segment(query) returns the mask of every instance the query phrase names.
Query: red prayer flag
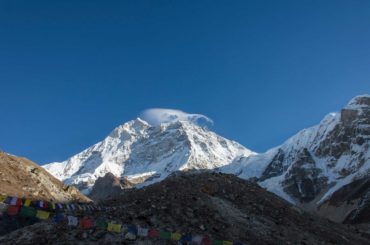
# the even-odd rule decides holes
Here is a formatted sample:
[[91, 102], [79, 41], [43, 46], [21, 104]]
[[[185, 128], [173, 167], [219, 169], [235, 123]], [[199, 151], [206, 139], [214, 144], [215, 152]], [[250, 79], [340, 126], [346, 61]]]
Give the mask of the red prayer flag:
[[159, 231], [155, 229], [151, 229], [150, 231], [149, 229], [148, 236], [153, 238], [154, 237], [159, 237], [160, 236], [160, 232]]
[[22, 199], [18, 198], [15, 205], [19, 207], [22, 206], [22, 202], [23, 204]]
[[87, 218], [84, 218], [80, 219], [80, 226], [83, 228], [88, 229], [92, 227], [93, 226], [93, 222], [92, 219]]
[[21, 207], [17, 206], [11, 205], [13, 206], [9, 206], [7, 210], [7, 214], [11, 216], [17, 215], [20, 209], [20, 208]]
[[202, 245], [212, 245], [212, 241], [209, 237], [205, 236], [202, 240]]

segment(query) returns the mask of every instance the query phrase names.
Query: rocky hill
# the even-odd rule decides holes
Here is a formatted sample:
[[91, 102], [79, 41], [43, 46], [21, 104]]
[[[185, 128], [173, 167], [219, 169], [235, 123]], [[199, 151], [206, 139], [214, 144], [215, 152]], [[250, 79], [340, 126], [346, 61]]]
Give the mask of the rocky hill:
[[[316, 244], [370, 244], [370, 239], [366, 234], [349, 226], [334, 223], [304, 212], [272, 193], [265, 190], [255, 183], [238, 178], [233, 175], [221, 174], [210, 172], [191, 172], [187, 173], [176, 173], [163, 181], [140, 189], [132, 189], [125, 192], [118, 198], [104, 201], [103, 206], [121, 207], [119, 209], [110, 211], [94, 211], [90, 216], [95, 219], [100, 218], [106, 218], [121, 223], [134, 224], [139, 226], [194, 235], [199, 234], [206, 235], [213, 239], [238, 241], [247, 244]], [[93, 243], [156, 244], [178, 244], [171, 241], [144, 239], [137, 243], [125, 241], [126, 236], [93, 230], [71, 229], [62, 225], [57, 227], [50, 223], [34, 224], [0, 238], [0, 244], [42, 242], [46, 244], [57, 244], [72, 243], [79, 244]], [[135, 240], [135, 236], [129, 238]]]
[[102, 200], [119, 196], [121, 194], [123, 190], [133, 188], [136, 186], [125, 178], [121, 179], [115, 176], [111, 173], [107, 173], [104, 177], [100, 177], [96, 180], [91, 192], [90, 191], [89, 197], [95, 201]]
[[25, 197], [33, 199], [50, 200], [61, 202], [75, 201], [88, 202], [92, 200], [80, 193], [78, 189], [72, 186], [67, 186], [47, 172], [46, 170], [29, 160], [24, 158], [13, 156], [3, 152], [0, 152], [0, 194], [21, 197], [19, 198]]

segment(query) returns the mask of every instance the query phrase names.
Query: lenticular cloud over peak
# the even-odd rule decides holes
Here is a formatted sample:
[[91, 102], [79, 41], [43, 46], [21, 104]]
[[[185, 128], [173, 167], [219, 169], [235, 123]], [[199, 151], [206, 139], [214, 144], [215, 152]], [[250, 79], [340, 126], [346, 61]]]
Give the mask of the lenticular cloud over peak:
[[213, 125], [213, 120], [204, 115], [200, 114], [192, 114], [184, 112], [184, 111], [172, 109], [156, 108], [152, 108], [146, 110], [141, 113], [140, 117], [146, 121], [153, 126], [161, 124], [161, 123], [165, 123], [177, 121], [187, 121], [196, 124], [200, 126], [209, 126]]

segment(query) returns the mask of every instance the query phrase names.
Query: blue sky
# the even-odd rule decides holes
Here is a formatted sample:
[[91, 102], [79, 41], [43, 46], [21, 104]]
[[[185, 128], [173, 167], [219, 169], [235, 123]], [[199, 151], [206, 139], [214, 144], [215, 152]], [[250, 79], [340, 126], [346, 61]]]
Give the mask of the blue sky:
[[214, 122], [213, 130], [227, 138], [235, 140], [255, 151], [262, 152], [281, 143], [300, 129], [316, 124], [329, 112], [337, 111], [356, 95], [370, 92], [370, 1], [283, 1], [184, 1], [32, 1], [2, 0], [0, 4], [0, 148], [11, 153], [27, 157], [39, 163], [63, 160], [104, 138], [115, 126], [135, 118], [147, 108], [167, 108], [208, 115]]

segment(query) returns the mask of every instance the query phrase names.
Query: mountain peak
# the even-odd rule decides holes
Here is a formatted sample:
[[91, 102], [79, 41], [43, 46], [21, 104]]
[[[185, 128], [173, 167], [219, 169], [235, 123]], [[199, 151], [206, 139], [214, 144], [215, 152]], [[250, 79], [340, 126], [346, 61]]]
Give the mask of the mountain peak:
[[229, 164], [236, 158], [242, 156], [248, 156], [255, 153], [235, 142], [228, 140], [205, 128], [198, 125], [192, 121], [180, 119], [165, 121], [153, 126], [143, 119], [138, 118], [116, 127], [108, 137], [76, 155], [61, 163], [53, 163], [43, 166], [55, 176], [69, 184], [73, 184], [88, 193], [97, 179], [109, 172], [113, 173], [116, 177], [127, 177], [131, 181], [138, 184], [145, 182], [145, 185], [162, 180], [174, 171], [194, 169], [214, 169]]
[[368, 94], [363, 94], [365, 95], [360, 95], [355, 97], [351, 99], [345, 108], [346, 109], [359, 109], [363, 108], [368, 107], [370, 108], [370, 95]]

